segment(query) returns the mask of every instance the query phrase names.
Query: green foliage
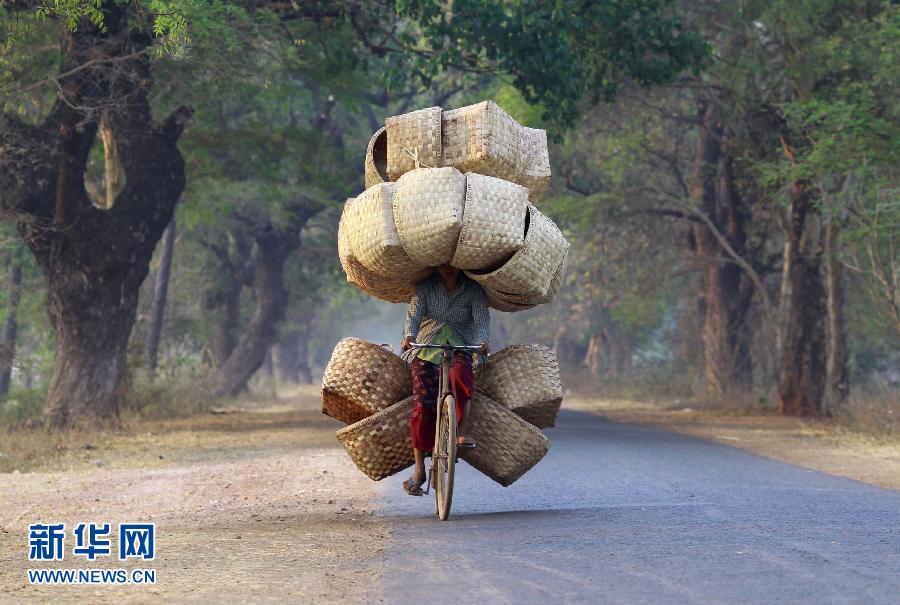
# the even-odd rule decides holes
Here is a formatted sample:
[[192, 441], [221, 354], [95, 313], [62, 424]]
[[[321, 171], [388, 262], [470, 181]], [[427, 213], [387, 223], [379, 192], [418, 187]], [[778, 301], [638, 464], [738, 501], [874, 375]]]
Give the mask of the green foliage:
[[39, 420], [42, 414], [46, 392], [41, 389], [32, 389], [15, 387], [10, 390], [4, 405], [0, 409], [0, 427], [19, 427]]
[[646, 85], [668, 83], [686, 68], [699, 68], [708, 48], [697, 36], [686, 30], [681, 20], [671, 16], [671, 3], [667, 0], [630, 0], [610, 2], [587, 0], [518, 0], [511, 2], [496, 0], [457, 0], [449, 11], [445, 3], [434, 0], [401, 0], [397, 2], [397, 14], [417, 23], [421, 29], [421, 36], [414, 30], [402, 31], [398, 36], [407, 48], [406, 56], [412, 65], [413, 72], [428, 82], [441, 69], [482, 70], [509, 75], [527, 102], [543, 104], [545, 120], [568, 125], [574, 121], [584, 104], [613, 99], [624, 78]]

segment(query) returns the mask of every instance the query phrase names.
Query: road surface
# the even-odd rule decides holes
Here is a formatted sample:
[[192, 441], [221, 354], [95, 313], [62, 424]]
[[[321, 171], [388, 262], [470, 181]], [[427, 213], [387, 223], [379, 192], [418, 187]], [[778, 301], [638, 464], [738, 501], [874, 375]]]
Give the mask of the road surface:
[[[0, 475], [0, 603], [313, 603], [457, 604], [532, 603], [758, 603], [763, 604], [900, 603], [900, 493], [791, 466], [708, 441], [654, 429], [609, 422], [600, 416], [564, 410], [551, 434], [553, 444], [547, 458], [510, 488], [502, 488], [464, 464], [459, 465], [452, 518], [442, 524], [433, 515], [433, 499], [407, 497], [399, 487], [406, 473], [375, 484], [356, 470], [333, 436], [338, 423], [321, 415], [318, 394], [310, 393], [298, 400], [232, 414], [198, 416], [131, 433], [112, 444], [98, 439], [96, 449], [80, 450], [93, 468]], [[27, 567], [92, 567], [71, 557], [49, 565], [28, 564], [27, 524], [33, 522], [156, 522], [158, 582], [153, 586], [29, 586]], [[95, 564], [102, 568], [117, 566], [116, 560]]]
[[464, 463], [458, 469], [451, 520], [440, 524], [433, 515], [433, 499], [407, 497], [400, 489], [401, 476], [379, 483], [379, 512], [390, 529], [379, 590], [385, 602], [396, 603], [854, 603], [900, 603], [900, 492], [882, 489], [769, 460], [741, 450], [687, 436], [641, 427], [611, 423], [598, 416], [563, 410], [556, 428], [548, 431], [553, 443], [547, 457], [513, 486], [503, 489]]

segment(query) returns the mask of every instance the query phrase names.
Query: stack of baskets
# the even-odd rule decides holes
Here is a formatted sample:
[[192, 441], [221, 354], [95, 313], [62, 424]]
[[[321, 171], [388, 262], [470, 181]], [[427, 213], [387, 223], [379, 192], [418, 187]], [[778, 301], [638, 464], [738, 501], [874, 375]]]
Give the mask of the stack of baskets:
[[484, 287], [491, 307], [511, 313], [554, 301], [565, 274], [569, 244], [558, 227], [534, 206], [549, 184], [550, 170], [546, 131], [521, 126], [491, 100], [474, 105], [447, 111], [434, 107], [392, 117], [371, 137], [365, 161], [366, 191], [346, 203], [340, 222], [339, 239], [340, 260], [349, 282], [373, 296], [392, 302], [408, 302], [416, 284], [436, 266], [451, 263]]
[[[461, 452], [461, 457], [477, 469], [503, 486], [510, 485], [541, 460], [548, 450], [550, 442], [541, 429], [554, 426], [563, 396], [557, 360], [551, 349], [538, 345], [515, 345], [491, 355], [476, 373], [476, 392], [460, 427], [460, 432], [478, 441], [478, 448]], [[323, 412], [349, 425], [337, 432], [337, 437], [359, 469], [373, 480], [380, 480], [410, 467], [414, 463], [409, 423], [413, 404], [409, 369], [403, 361], [386, 347], [355, 338], [345, 338], [337, 345], [323, 377]]]
[[[521, 126], [491, 100], [478, 104], [447, 111], [435, 106], [391, 118], [370, 138], [365, 161], [366, 190], [345, 203], [338, 230], [338, 255], [349, 282], [374, 297], [396, 303], [409, 301], [418, 283], [440, 265], [449, 264], [462, 270], [485, 289], [490, 307], [511, 313], [554, 301], [564, 279], [569, 245], [559, 228], [534, 206], [549, 184], [550, 169], [546, 132]], [[511, 484], [545, 455], [550, 443], [541, 429], [553, 426], [563, 397], [558, 365], [553, 351], [538, 345], [516, 345], [492, 355], [476, 374], [477, 393], [459, 431], [477, 441], [479, 447], [460, 456], [503, 486]], [[413, 465], [409, 418], [412, 407], [410, 373], [405, 363], [387, 348], [348, 337], [337, 345], [323, 377], [323, 412], [349, 425], [336, 434], [359, 469], [377, 481]]]

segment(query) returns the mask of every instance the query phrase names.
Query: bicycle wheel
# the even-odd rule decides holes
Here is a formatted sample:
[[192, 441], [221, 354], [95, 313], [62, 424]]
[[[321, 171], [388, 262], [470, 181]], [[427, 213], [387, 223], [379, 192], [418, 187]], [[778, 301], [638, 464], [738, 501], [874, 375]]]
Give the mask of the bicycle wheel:
[[457, 423], [455, 407], [455, 401], [452, 395], [448, 394], [444, 399], [438, 422], [438, 431], [436, 437], [434, 466], [436, 509], [439, 520], [447, 520], [451, 508], [457, 449]]

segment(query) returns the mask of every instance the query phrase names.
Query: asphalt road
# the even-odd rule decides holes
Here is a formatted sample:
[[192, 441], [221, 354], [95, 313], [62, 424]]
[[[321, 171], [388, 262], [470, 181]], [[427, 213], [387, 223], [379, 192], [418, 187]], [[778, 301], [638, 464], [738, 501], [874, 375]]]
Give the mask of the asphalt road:
[[883, 489], [769, 460], [745, 451], [690, 437], [642, 427], [612, 423], [596, 415], [563, 411], [556, 428], [548, 431], [553, 443], [546, 458], [510, 488], [502, 488], [462, 462], [458, 468], [451, 519], [441, 524], [433, 514], [433, 497], [406, 497], [399, 486], [406, 473], [379, 483], [382, 519], [391, 527], [380, 592], [389, 603], [763, 603], [900, 603], [900, 492]]

